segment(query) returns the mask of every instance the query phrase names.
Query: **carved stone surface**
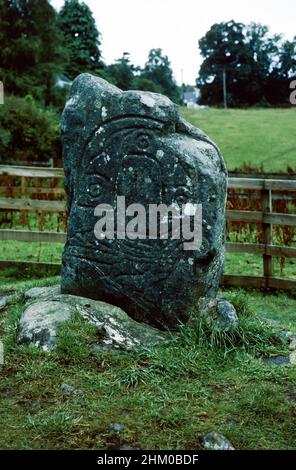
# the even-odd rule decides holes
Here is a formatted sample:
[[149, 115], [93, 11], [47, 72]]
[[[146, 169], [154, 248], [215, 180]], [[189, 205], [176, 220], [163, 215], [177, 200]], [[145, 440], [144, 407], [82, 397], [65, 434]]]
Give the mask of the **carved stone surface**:
[[[66, 176], [69, 216], [68, 234], [63, 256], [61, 288], [62, 292], [102, 300], [121, 307], [133, 318], [161, 328], [176, 328], [180, 321], [187, 321], [189, 308], [196, 298], [216, 294], [224, 264], [224, 214], [227, 173], [223, 159], [218, 149], [203, 132], [187, 123], [179, 114], [177, 106], [164, 96], [152, 93], [137, 91], [122, 91], [103, 80], [84, 73], [74, 81], [62, 118], [63, 163]], [[109, 204], [116, 209], [117, 196], [125, 196], [126, 206], [136, 202], [148, 209], [148, 204], [202, 204], [202, 246], [197, 250], [184, 250], [183, 240], [173, 239], [97, 239], [93, 230], [98, 219], [93, 213], [97, 204]]]

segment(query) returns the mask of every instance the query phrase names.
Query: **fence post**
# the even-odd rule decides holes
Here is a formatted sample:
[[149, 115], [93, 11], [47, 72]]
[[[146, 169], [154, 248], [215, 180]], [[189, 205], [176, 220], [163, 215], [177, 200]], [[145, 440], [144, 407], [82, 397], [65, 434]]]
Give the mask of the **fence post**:
[[[26, 190], [27, 178], [23, 176], [21, 176], [21, 197], [22, 199], [26, 198], [27, 192]], [[25, 211], [21, 211], [20, 214], [20, 222], [22, 225], [26, 225], [27, 223], [27, 212]]]
[[[261, 194], [261, 198], [263, 217], [264, 213], [268, 213], [272, 212], [272, 194], [271, 190], [262, 189]], [[266, 284], [267, 288], [269, 283], [267, 279], [273, 276], [273, 261], [272, 256], [263, 254], [263, 272]], [[268, 223], [263, 223], [263, 242], [265, 245], [272, 244], [272, 224]]]

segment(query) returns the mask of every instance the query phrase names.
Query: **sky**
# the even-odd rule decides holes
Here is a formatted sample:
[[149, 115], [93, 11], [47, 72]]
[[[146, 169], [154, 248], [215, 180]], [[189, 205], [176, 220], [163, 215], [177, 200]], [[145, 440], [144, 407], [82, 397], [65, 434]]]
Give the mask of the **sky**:
[[[131, 62], [142, 67], [146, 62], [149, 50], [153, 48], [161, 48], [170, 59], [175, 78], [178, 83], [194, 84], [202, 61], [198, 47], [198, 41], [210, 28], [214, 23], [232, 20], [245, 23], [255, 22], [265, 24], [270, 27], [271, 33], [282, 33], [288, 39], [292, 39], [296, 34], [296, 0], [290, 0], [170, 0], [84, 0], [89, 6], [93, 13], [98, 29], [102, 35], [102, 43], [101, 47], [104, 61], [109, 64], [122, 56], [123, 52], [130, 52]], [[63, 4], [64, 0], [51, 0], [51, 3], [58, 11]]]

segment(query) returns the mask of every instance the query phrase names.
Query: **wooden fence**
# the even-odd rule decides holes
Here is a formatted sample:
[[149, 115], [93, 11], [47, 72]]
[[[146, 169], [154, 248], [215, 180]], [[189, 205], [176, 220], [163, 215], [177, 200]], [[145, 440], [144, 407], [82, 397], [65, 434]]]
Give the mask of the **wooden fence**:
[[[296, 180], [290, 180], [247, 178], [230, 177], [228, 181], [228, 189], [245, 189], [259, 191], [262, 211], [232, 210], [226, 210], [227, 221], [247, 223], [262, 223], [263, 230], [262, 243], [241, 243], [227, 242], [226, 247], [228, 252], [237, 253], [244, 253], [261, 254], [263, 259], [263, 276], [223, 275], [223, 285], [231, 286], [289, 289], [296, 289], [296, 281], [273, 277], [273, 257], [290, 258], [296, 258], [296, 248], [292, 247], [272, 245], [272, 225], [296, 227], [296, 214], [276, 213], [272, 211], [272, 192], [296, 192]], [[14, 167], [0, 165], [0, 178], [5, 176], [12, 177], [10, 188], [0, 186], [0, 210], [13, 211], [28, 211], [65, 213], [66, 208], [65, 203], [64, 191], [61, 186], [52, 188], [44, 188], [42, 184], [31, 186], [27, 183], [33, 179], [40, 181], [44, 179], [54, 179], [62, 183], [64, 176], [63, 170], [59, 168]], [[44, 242], [65, 243], [66, 233], [55, 232], [0, 229], [0, 240], [12, 240], [34, 242]], [[41, 266], [59, 268], [59, 264], [49, 263], [29, 263], [13, 261], [0, 261], [0, 267], [15, 266]], [[58, 198], [63, 200], [44, 200], [34, 199], [30, 197], [44, 194], [50, 194], [53, 199]], [[16, 191], [21, 197], [1, 197], [6, 194], [8, 188], [12, 195]], [[20, 185], [15, 185], [15, 177], [20, 178]]]

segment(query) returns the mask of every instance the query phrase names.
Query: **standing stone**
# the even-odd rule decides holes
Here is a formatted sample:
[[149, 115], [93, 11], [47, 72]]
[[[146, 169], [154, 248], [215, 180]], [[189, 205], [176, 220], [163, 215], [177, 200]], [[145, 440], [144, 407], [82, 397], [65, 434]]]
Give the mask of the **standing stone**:
[[[82, 74], [74, 81], [62, 118], [63, 163], [66, 177], [69, 216], [68, 235], [63, 254], [61, 292], [102, 300], [121, 307], [133, 318], [163, 329], [173, 329], [188, 319], [189, 311], [194, 301], [203, 296], [215, 296], [223, 269], [224, 257], [224, 216], [226, 193], [227, 173], [223, 159], [218, 149], [203, 132], [187, 123], [178, 113], [178, 107], [166, 97], [158, 94], [139, 91], [122, 91], [105, 81], [88, 74]], [[142, 204], [148, 213], [148, 204], [184, 205], [189, 204], [202, 204], [202, 216], [200, 227], [202, 234], [202, 243], [199, 249], [184, 250], [184, 239], [172, 239], [169, 232], [168, 239], [148, 239], [148, 224], [138, 239], [120, 238], [123, 228], [115, 222], [115, 239], [96, 238], [94, 228], [99, 219], [93, 212], [98, 204], [107, 204], [117, 210], [118, 196], [124, 196], [126, 208], [132, 203]], [[128, 223], [136, 214], [126, 219]]]

